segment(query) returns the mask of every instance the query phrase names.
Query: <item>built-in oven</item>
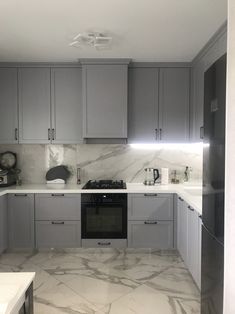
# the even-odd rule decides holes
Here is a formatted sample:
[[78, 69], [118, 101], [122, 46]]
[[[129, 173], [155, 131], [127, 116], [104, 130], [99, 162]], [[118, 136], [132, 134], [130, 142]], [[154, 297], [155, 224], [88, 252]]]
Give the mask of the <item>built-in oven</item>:
[[[98, 240], [97, 244], [101, 246], [108, 246], [112, 244], [111, 241], [99, 241], [102, 239], [127, 239], [127, 193], [85, 193], [81, 195], [81, 201], [81, 215], [82, 239]], [[83, 243], [91, 244], [95, 242], [89, 241], [83, 241]]]

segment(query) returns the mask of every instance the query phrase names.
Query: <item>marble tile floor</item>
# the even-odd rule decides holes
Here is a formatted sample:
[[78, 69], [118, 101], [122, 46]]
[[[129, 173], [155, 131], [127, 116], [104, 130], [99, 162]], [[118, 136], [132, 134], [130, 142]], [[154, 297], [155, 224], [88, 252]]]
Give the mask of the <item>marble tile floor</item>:
[[34, 284], [34, 294], [35, 314], [157, 314], [200, 314], [199, 292], [185, 266], [176, 251], [156, 251], [140, 250], [88, 249], [79, 249], [77, 250], [52, 250], [29, 253], [5, 253], [0, 256], [0, 272], [14, 271], [12, 272], [36, 271], [36, 278]]

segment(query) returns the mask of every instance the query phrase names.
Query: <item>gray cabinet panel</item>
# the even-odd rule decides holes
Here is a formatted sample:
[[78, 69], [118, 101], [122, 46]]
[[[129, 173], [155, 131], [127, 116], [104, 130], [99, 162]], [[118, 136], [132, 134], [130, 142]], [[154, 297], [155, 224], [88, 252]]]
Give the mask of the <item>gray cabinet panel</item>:
[[8, 244], [7, 237], [8, 224], [7, 219], [7, 196], [5, 195], [0, 197], [0, 254], [6, 249]]
[[9, 226], [9, 248], [34, 248], [34, 194], [8, 194], [8, 216], [9, 222], [8, 220]]
[[53, 139], [53, 143], [82, 143], [83, 140], [82, 135], [82, 70], [79, 68], [54, 68], [51, 70], [52, 78], [52, 85], [51, 83], [52, 91], [52, 125], [54, 138]]
[[161, 68], [160, 71], [159, 103], [159, 118], [160, 140], [164, 142], [187, 142], [189, 139], [189, 97], [190, 75], [190, 69], [186, 68]]
[[86, 138], [127, 138], [127, 65], [85, 65], [83, 68], [83, 136]]
[[152, 221], [150, 225], [142, 221], [128, 221], [128, 247], [141, 248], [148, 248], [169, 249], [173, 249], [173, 221], [158, 221], [155, 225]]
[[152, 194], [147, 193], [145, 194], [128, 194], [128, 219], [131, 220], [173, 220], [173, 195], [167, 194]]
[[50, 117], [50, 104], [51, 100], [50, 87], [50, 68], [21, 68], [18, 70], [19, 72], [19, 135], [20, 143], [49, 143], [50, 141], [48, 138], [48, 130], [51, 124]]
[[93, 248], [126, 248], [127, 246], [127, 240], [125, 239], [82, 239], [82, 247]]
[[177, 246], [178, 250], [186, 265], [187, 265], [188, 261], [188, 213], [187, 204], [180, 198], [178, 198], [177, 218]]
[[10, 144], [18, 142], [18, 123], [17, 88], [17, 68], [0, 68], [0, 115], [1, 119], [0, 128], [0, 144]]
[[36, 247], [39, 248], [75, 248], [81, 246], [81, 230], [80, 221], [36, 221]]
[[198, 277], [198, 264], [199, 256], [198, 258], [199, 252], [199, 247], [198, 236], [199, 238], [198, 231], [199, 233], [198, 224], [198, 215], [196, 211], [194, 211], [188, 210], [188, 256], [187, 265], [195, 281]]
[[128, 107], [128, 142], [141, 142], [143, 143], [156, 141], [156, 130], [155, 130], [158, 126], [158, 91], [159, 69], [153, 68], [130, 68], [128, 80], [129, 80]]
[[80, 194], [60, 194], [54, 193], [56, 194], [35, 194], [35, 219], [38, 220], [80, 220], [81, 214], [81, 198]]

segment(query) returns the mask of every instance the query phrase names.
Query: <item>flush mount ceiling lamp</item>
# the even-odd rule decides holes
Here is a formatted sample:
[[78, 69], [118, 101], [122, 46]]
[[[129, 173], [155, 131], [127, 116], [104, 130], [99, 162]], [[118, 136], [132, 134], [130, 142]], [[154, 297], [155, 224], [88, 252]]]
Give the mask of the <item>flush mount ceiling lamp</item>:
[[101, 49], [105, 49], [110, 48], [112, 41], [112, 37], [110, 36], [106, 36], [105, 34], [98, 32], [89, 32], [85, 33], [80, 33], [76, 35], [73, 39], [73, 41], [68, 45], [72, 47], [80, 48], [84, 46], [89, 46], [94, 48], [98, 50]]

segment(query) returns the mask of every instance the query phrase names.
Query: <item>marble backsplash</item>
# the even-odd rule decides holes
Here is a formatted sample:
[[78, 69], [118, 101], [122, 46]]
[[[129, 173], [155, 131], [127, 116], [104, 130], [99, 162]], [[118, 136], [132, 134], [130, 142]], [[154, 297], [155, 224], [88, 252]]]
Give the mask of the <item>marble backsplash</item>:
[[134, 148], [129, 145], [113, 145], [91, 144], [69, 145], [37, 145], [24, 144], [20, 145], [0, 145], [0, 153], [9, 150], [17, 153], [18, 161], [18, 167], [22, 170], [21, 177], [23, 183], [45, 183], [45, 174], [49, 168], [62, 164], [67, 165], [72, 174], [68, 183], [76, 183], [76, 167], [81, 168], [81, 178], [84, 183], [89, 179], [123, 179], [127, 182], [143, 182], [144, 178], [144, 168], [149, 167], [159, 168], [166, 167], [172, 170], [178, 170], [182, 175], [186, 165], [192, 168], [192, 180], [200, 181], [202, 172], [202, 148], [198, 145], [183, 145], [172, 148], [146, 149], [138, 149]]

